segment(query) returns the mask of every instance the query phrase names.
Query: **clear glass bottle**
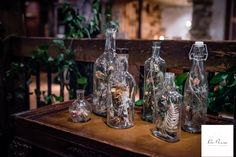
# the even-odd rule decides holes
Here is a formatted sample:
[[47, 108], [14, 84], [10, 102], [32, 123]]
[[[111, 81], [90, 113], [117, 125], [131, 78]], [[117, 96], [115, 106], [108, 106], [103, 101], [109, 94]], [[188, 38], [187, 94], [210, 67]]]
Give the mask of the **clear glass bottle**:
[[182, 102], [182, 95], [177, 92], [175, 86], [174, 77], [175, 79], [175, 75], [176, 74], [167, 72], [165, 75], [165, 80], [163, 84], [163, 89], [159, 92], [157, 93], [156, 98], [157, 103], [156, 104], [154, 108], [154, 127], [152, 130], [152, 134], [157, 137], [168, 142], [175, 142], [179, 141], [181, 128], [180, 130], [180, 118]]
[[117, 55], [115, 52], [116, 48], [115, 39], [116, 31], [117, 31], [115, 27], [111, 27], [106, 29], [106, 35], [105, 50], [103, 54], [98, 58], [97, 59], [94, 64], [93, 93], [93, 112], [98, 115], [106, 117], [106, 111], [107, 107], [106, 106], [108, 99], [107, 92], [108, 94], [107, 88], [108, 90], [108, 81], [111, 74], [116, 70], [117, 70], [118, 62]]
[[182, 113], [182, 121], [181, 125], [183, 130], [192, 133], [200, 133], [201, 131], [201, 125], [205, 123], [207, 111], [208, 86], [207, 78], [205, 73], [204, 64], [203, 62], [207, 60], [208, 54], [206, 45], [202, 42], [198, 41], [193, 44], [191, 49], [189, 53], [189, 59], [194, 61], [193, 62], [193, 63], [187, 79], [185, 84], [184, 93], [184, 105]]
[[86, 122], [90, 120], [91, 118], [91, 114], [92, 110], [91, 105], [87, 102], [88, 101], [84, 99], [84, 92], [86, 91], [82, 90], [78, 90], [76, 91], [77, 97], [77, 99], [73, 102], [71, 106], [69, 106], [69, 113], [70, 119], [74, 122]]
[[157, 92], [161, 89], [160, 86], [163, 82], [166, 69], [166, 62], [160, 56], [160, 54], [161, 42], [153, 42], [152, 51], [153, 51], [152, 55], [149, 59], [145, 61], [144, 66], [144, 101], [142, 114], [142, 118], [147, 121], [152, 122], [153, 122], [153, 110], [155, 103], [155, 99], [154, 99]]
[[107, 125], [113, 128], [129, 128], [133, 126], [134, 124], [134, 114], [135, 92], [135, 86], [136, 84], [134, 79], [130, 73], [128, 71], [128, 55], [126, 54], [118, 54], [119, 66], [118, 70], [112, 74], [110, 79], [109, 82], [109, 92], [110, 90], [109, 98], [110, 102], [109, 100], [107, 111]]

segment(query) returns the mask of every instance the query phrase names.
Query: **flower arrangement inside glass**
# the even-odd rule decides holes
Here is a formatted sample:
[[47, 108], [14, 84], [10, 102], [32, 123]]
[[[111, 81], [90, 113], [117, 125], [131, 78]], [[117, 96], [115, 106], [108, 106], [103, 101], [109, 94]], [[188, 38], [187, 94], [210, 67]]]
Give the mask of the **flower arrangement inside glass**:
[[163, 84], [165, 75], [166, 67], [166, 62], [160, 56], [161, 42], [157, 41], [155, 42], [153, 42], [152, 51], [152, 55], [149, 59], [145, 61], [144, 66], [144, 101], [142, 115], [142, 119], [151, 122], [153, 122], [153, 114], [155, 102], [155, 96], [157, 92], [161, 90], [161, 85]]
[[106, 30], [105, 52], [98, 58], [97, 59], [94, 64], [93, 91], [93, 112], [98, 115], [103, 116], [105, 117], [107, 112], [108, 90], [108, 82], [110, 77], [113, 72], [117, 70], [118, 62], [116, 51], [115, 37], [117, 31], [116, 26], [110, 25]]
[[135, 92], [135, 88], [136, 84], [134, 79], [130, 73], [128, 71], [128, 54], [118, 54], [118, 58], [119, 62], [118, 70], [114, 72], [111, 76], [109, 80], [109, 102], [107, 106], [107, 125], [113, 128], [129, 128], [133, 126], [134, 124], [134, 114]]
[[162, 86], [162, 90], [160, 91], [156, 94], [156, 102], [157, 102], [154, 106], [154, 128], [152, 129], [152, 133], [154, 136], [159, 138], [168, 142], [175, 142], [179, 141], [180, 135], [180, 118], [182, 102], [182, 95], [177, 92], [175, 88], [175, 84], [174, 80], [176, 74], [167, 72], [165, 75], [165, 80]]
[[196, 41], [192, 46], [192, 47], [189, 53], [189, 59], [194, 61], [193, 62], [193, 63], [187, 79], [185, 83], [184, 94], [184, 105], [182, 115], [182, 120], [181, 124], [184, 131], [192, 133], [200, 133], [201, 131], [201, 124], [205, 124], [207, 113], [208, 88], [208, 84], [205, 70], [204, 65], [204, 61], [206, 61], [208, 56], [207, 46], [201, 41]]
[[86, 91], [78, 89], [80, 90], [76, 90], [77, 98], [72, 104], [73, 105], [69, 106], [69, 114], [70, 118], [72, 121], [73, 122], [86, 122], [90, 120], [91, 119], [91, 115], [92, 109], [90, 103], [88, 103], [88, 101], [84, 99], [84, 92]]

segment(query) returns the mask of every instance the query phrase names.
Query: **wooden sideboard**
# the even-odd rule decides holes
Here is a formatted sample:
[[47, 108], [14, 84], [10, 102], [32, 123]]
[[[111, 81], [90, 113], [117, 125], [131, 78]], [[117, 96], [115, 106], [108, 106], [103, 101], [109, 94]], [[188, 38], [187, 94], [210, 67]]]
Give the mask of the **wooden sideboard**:
[[104, 118], [93, 115], [91, 120], [86, 123], [72, 123], [68, 117], [68, 107], [71, 103], [71, 101], [67, 102], [55, 104], [44, 107], [38, 109], [15, 114], [16, 134], [15, 139], [13, 142], [13, 152], [21, 146], [21, 155], [27, 156], [27, 152], [34, 147], [53, 153], [56, 156], [71, 156], [69, 157], [77, 156], [87, 157], [100, 156], [115, 156], [119, 157], [128, 156], [147, 156], [170, 157], [175, 156], [182, 157], [199, 157], [201, 154], [201, 134], [191, 134], [181, 131], [181, 140], [176, 143], [168, 143], [152, 136], [150, 129], [152, 128], [152, 124], [141, 120], [139, 111], [136, 112], [135, 119], [135, 126], [128, 129], [116, 129], [110, 128], [105, 124], [105, 120]]

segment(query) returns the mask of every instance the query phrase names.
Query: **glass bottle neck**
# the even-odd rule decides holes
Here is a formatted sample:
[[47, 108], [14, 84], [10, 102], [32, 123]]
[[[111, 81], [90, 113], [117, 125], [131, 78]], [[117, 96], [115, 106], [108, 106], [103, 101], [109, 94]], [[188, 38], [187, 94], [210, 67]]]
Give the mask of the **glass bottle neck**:
[[204, 70], [204, 61], [202, 60], [197, 60], [193, 59], [192, 69], [195, 69], [197, 67], [202, 68], [200, 69]]
[[154, 58], [158, 58], [160, 55], [160, 46], [154, 46], [152, 47], [153, 51], [152, 56]]
[[81, 100], [79, 101], [84, 100], [84, 92], [86, 91], [82, 90], [76, 90], [77, 98], [77, 100]]
[[116, 39], [115, 41], [116, 30], [114, 29], [108, 29], [106, 30], [106, 34], [105, 49], [105, 53], [114, 53], [116, 48]]

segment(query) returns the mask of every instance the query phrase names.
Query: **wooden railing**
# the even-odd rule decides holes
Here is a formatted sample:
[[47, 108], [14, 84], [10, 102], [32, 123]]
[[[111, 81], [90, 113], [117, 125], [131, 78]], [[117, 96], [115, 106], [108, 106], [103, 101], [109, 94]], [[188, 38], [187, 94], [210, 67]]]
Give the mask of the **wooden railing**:
[[[36, 87], [35, 91], [36, 99], [36, 105], [37, 107], [41, 107], [42, 106], [41, 99], [41, 93], [42, 91], [40, 87], [41, 83], [41, 79], [40, 78], [41, 72], [46, 70], [47, 80], [47, 96], [50, 96], [55, 93], [52, 92], [52, 83], [53, 85], [52, 74], [54, 73], [51, 67], [47, 65], [45, 70], [45, 66], [40, 65], [40, 63], [35, 63], [36, 65], [35, 76], [36, 80]], [[83, 74], [82, 75], [86, 77], [88, 81], [88, 83], [85, 90], [86, 90], [85, 94], [87, 95], [92, 94], [92, 85], [93, 79], [92, 81], [93, 69], [93, 62], [76, 61], [76, 63], [79, 68], [79, 72]], [[64, 75], [66, 73], [58, 73], [59, 82], [58, 80], [58, 82], [60, 87], [59, 96], [64, 99], [62, 100], [64, 101], [65, 94], [64, 90], [66, 85], [65, 86], [66, 79]], [[72, 95], [76, 96], [76, 80], [70, 80], [70, 81], [66, 83], [69, 83], [71, 88], [72, 87], [73, 87], [73, 91]], [[52, 104], [50, 100], [48, 104]]]
[[[232, 66], [236, 64], [235, 60], [236, 56], [236, 41], [204, 41], [207, 45], [209, 53], [208, 59], [206, 63], [206, 67], [207, 71], [215, 72], [216, 71], [221, 71], [226, 69], [230, 66]], [[164, 40], [162, 43], [161, 51], [161, 56], [166, 60], [168, 68], [190, 69], [191, 63], [188, 58], [188, 54], [191, 47], [194, 41], [184, 41]], [[98, 39], [75, 39], [71, 42], [71, 40], [65, 40], [68, 45], [71, 43], [71, 48], [75, 50], [75, 59], [79, 61], [83, 61], [94, 62], [103, 52], [105, 43], [104, 40]], [[150, 57], [151, 53], [152, 40], [117, 40], [117, 47], [128, 48], [129, 50], [129, 61], [130, 65], [142, 65], [146, 59]], [[24, 37], [20, 38], [16, 38], [13, 42], [10, 51], [16, 56], [31, 56], [33, 49], [40, 45], [45, 44], [49, 44], [53, 38], [27, 38]], [[51, 51], [52, 56], [56, 56], [55, 52]]]
[[[204, 41], [207, 45], [209, 53], [209, 56], [205, 66], [208, 72], [213, 72], [222, 71], [232, 66], [236, 65], [236, 41]], [[174, 72], [178, 74], [190, 69], [191, 63], [188, 58], [188, 54], [191, 47], [194, 41], [180, 41], [166, 40], [162, 42], [161, 49], [161, 56], [166, 60], [167, 64], [167, 70]], [[144, 71], [142, 67], [146, 59], [150, 57], [152, 52], [151, 48], [152, 44], [152, 40], [117, 40], [117, 48], [128, 48], [129, 58], [129, 70], [142, 90], [142, 77], [139, 75]], [[69, 44], [75, 52], [75, 60], [80, 64], [86, 62], [90, 70], [90, 74], [88, 74], [89, 85], [88, 89], [90, 89], [87, 94], [92, 93], [92, 74], [93, 62], [103, 53], [104, 47], [104, 40], [100, 39], [81, 39], [83, 40], [75, 39], [71, 40], [66, 38], [65, 42], [68, 46]], [[26, 58], [31, 56], [34, 49], [41, 45], [46, 44], [50, 44], [54, 38], [39, 38], [21, 37], [17, 38], [11, 39], [8, 49], [8, 54], [11, 54], [11, 56], [19, 58]], [[51, 76], [52, 70], [50, 66], [46, 68], [48, 84], [48, 95], [50, 95], [52, 90], [51, 86], [52, 82], [52, 78]], [[36, 64], [36, 91], [40, 91], [40, 77], [41, 65]], [[63, 96], [64, 94], [64, 79], [63, 75], [60, 75], [60, 95]], [[57, 52], [50, 48], [50, 56], [56, 56]], [[37, 104], [39, 104], [40, 100], [40, 95], [36, 93]], [[140, 97], [142, 97], [142, 92], [140, 92]]]

